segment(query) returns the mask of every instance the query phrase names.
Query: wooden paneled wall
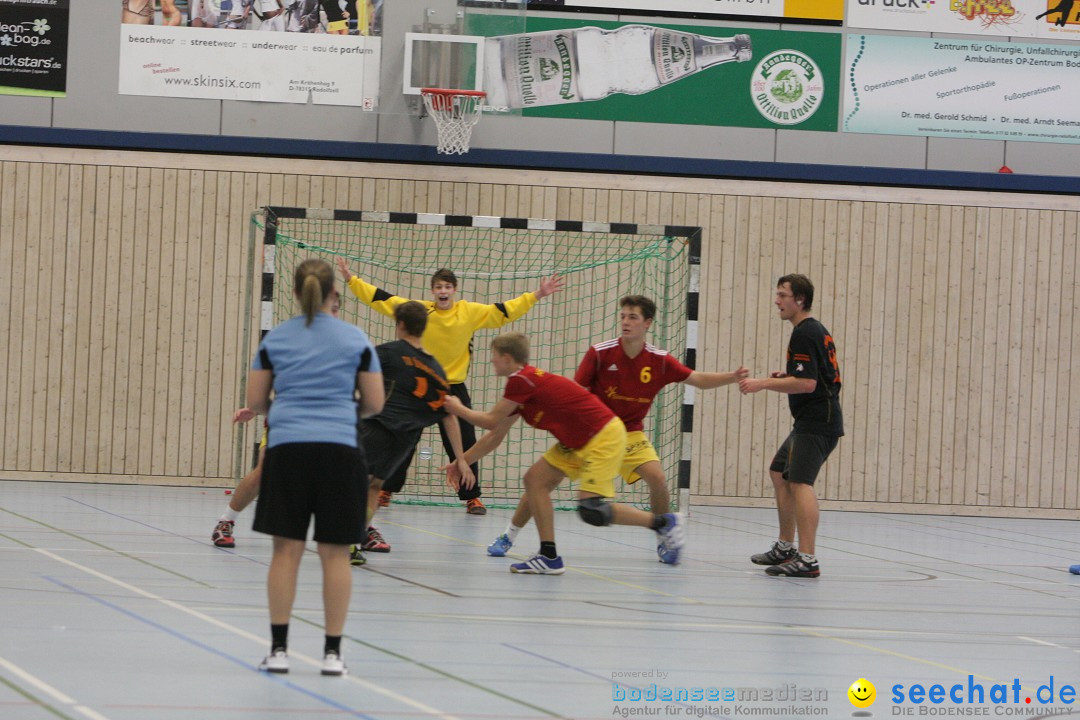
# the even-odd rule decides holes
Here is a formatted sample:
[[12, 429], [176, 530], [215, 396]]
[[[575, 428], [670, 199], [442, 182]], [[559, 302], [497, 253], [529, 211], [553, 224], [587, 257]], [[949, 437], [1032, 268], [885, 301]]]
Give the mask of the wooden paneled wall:
[[[1080, 331], [1077, 198], [437, 167], [0, 147], [0, 478], [229, 485], [248, 445], [229, 423], [252, 347], [243, 343], [245, 323], [255, 323], [255, 307], [244, 294], [251, 263], [250, 213], [263, 204], [690, 225], [704, 227], [698, 368], [723, 371], [744, 363], [758, 376], [780, 367], [790, 329], [772, 307], [775, 279], [785, 272], [805, 272], [818, 286], [813, 310], [836, 338], [844, 384], [842, 400], [848, 430], [818, 483], [826, 507], [889, 510], [1077, 517], [1080, 454]], [[784, 397], [770, 393], [747, 397], [725, 388], [697, 394], [693, 494], [698, 502], [771, 505], [768, 461], [791, 423]]]

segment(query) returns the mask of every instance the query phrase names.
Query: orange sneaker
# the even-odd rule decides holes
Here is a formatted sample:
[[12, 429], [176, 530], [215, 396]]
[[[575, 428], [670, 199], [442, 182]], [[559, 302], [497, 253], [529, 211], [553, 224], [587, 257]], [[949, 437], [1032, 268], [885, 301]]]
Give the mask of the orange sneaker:
[[479, 498], [474, 498], [466, 501], [466, 513], [474, 515], [486, 515], [487, 509]]
[[387, 491], [380, 491], [378, 497], [378, 507], [387, 507], [391, 505], [392, 499], [393, 494]]

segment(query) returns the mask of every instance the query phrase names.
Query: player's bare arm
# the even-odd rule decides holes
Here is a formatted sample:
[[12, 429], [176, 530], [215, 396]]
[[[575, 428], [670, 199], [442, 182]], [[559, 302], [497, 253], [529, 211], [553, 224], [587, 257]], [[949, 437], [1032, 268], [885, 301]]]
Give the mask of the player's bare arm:
[[500, 399], [490, 411], [482, 412], [466, 407], [457, 397], [448, 396], [444, 408], [451, 414], [457, 416], [478, 427], [488, 430], [494, 430], [502, 421], [512, 416], [518, 404], [505, 398]]
[[[463, 486], [467, 489], [474, 487], [477, 480], [465, 458], [465, 452], [462, 446], [460, 427], [457, 417], [448, 414], [440, 421], [449, 439], [454, 452], [455, 460], [451, 465], [447, 466], [447, 478], [452, 487], [456, 490]], [[455, 472], [451, 473], [449, 468], [456, 468]]]
[[236, 410], [234, 414], [232, 422], [235, 424], [248, 422], [256, 417], [256, 413], [249, 408], [245, 407]]
[[811, 378], [799, 378], [786, 375], [782, 377], [756, 378], [745, 378], [739, 381], [739, 390], [744, 394], [753, 394], [762, 390], [767, 390], [783, 394], [805, 394], [812, 393], [816, 387], [816, 380]]
[[738, 382], [740, 380], [748, 377], [749, 373], [748, 369], [741, 365], [736, 371], [716, 373], [714, 372], [700, 372], [696, 371], [691, 373], [684, 382], [687, 384], [700, 389], [711, 389]]
[[246, 393], [246, 407], [256, 414], [266, 414], [270, 407], [271, 401], [270, 397], [273, 383], [273, 372], [269, 370], [252, 370], [249, 375]]
[[359, 372], [357, 375], [359, 388], [361, 396], [360, 401], [360, 418], [367, 418], [376, 415], [382, 411], [385, 400], [385, 393], [382, 372]]

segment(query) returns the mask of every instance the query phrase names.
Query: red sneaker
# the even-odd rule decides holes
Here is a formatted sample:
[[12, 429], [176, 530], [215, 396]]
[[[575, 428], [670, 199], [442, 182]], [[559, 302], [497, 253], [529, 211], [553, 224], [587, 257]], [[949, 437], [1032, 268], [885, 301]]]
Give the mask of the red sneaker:
[[393, 494], [387, 491], [380, 491], [378, 497], [378, 507], [387, 507], [391, 505]]
[[479, 498], [474, 498], [466, 501], [466, 513], [474, 515], [486, 515], [487, 509]]
[[379, 531], [373, 527], [369, 527], [367, 531], [367, 535], [365, 540], [361, 546], [362, 550], [369, 552], [390, 553], [391, 547], [385, 540]]
[[212, 541], [215, 546], [225, 548], [231, 548], [235, 547], [235, 542], [233, 536], [234, 521], [221, 520], [216, 525], [212, 535]]

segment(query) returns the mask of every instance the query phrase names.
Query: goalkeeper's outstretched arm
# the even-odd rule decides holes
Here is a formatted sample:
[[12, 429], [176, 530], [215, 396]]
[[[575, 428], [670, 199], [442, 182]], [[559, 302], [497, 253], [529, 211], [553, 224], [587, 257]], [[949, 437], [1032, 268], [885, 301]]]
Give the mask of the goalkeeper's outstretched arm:
[[395, 308], [399, 305], [409, 301], [409, 299], [394, 295], [371, 284], [352, 274], [344, 258], [338, 257], [337, 262], [340, 273], [352, 293], [362, 302], [382, 314], [393, 317]]

